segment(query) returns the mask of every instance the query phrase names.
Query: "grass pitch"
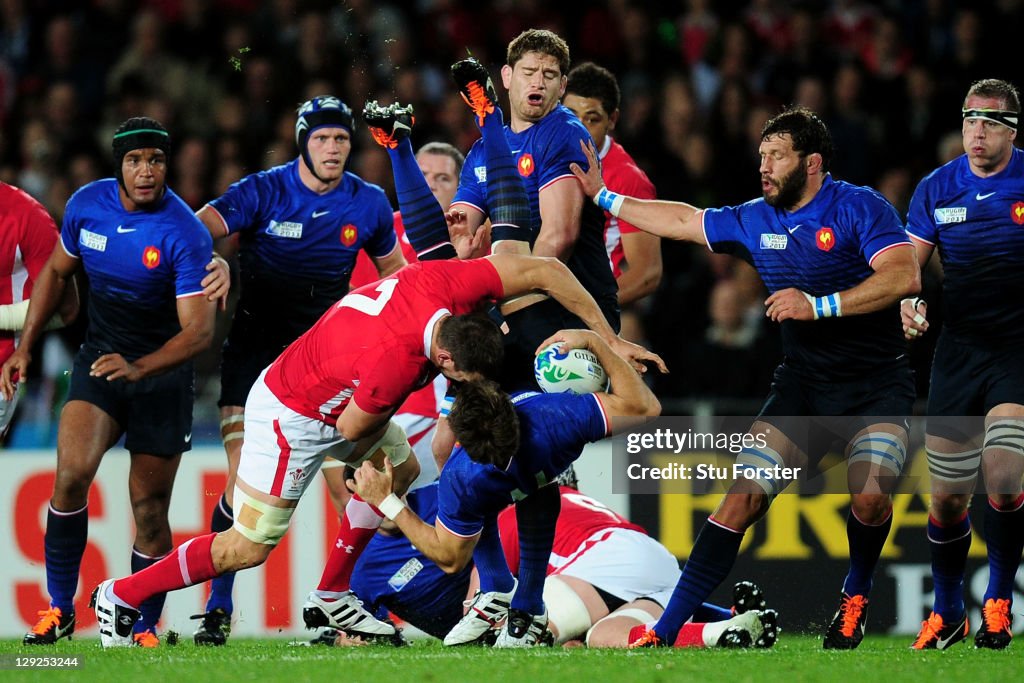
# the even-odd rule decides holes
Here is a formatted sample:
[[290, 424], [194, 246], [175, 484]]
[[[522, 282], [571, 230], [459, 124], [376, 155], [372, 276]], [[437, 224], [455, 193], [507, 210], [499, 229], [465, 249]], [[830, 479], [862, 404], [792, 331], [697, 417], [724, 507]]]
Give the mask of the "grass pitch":
[[[0, 641], [0, 680], [38, 681], [66, 680], [111, 683], [119, 681], [197, 683], [209, 681], [310, 682], [378, 683], [384, 681], [425, 683], [582, 682], [675, 682], [688, 680], [740, 682], [870, 680], [881, 682], [936, 680], [1017, 680], [1020, 675], [1020, 642], [1001, 652], [975, 650], [972, 643], [959, 644], [947, 652], [916, 652], [908, 649], [910, 638], [871, 636], [854, 652], [822, 651], [819, 637], [784, 634], [772, 650], [678, 650], [666, 649], [635, 651], [568, 649], [557, 648], [526, 651], [501, 651], [477, 648], [443, 649], [437, 641], [419, 642], [405, 648], [374, 646], [354, 648], [294, 647], [285, 640], [232, 639], [224, 648], [197, 648], [187, 639], [177, 646], [152, 649], [102, 650], [95, 638], [62, 642], [55, 648], [25, 648], [17, 641]], [[78, 656], [82, 668], [75, 670], [36, 668], [11, 670], [15, 656]]]

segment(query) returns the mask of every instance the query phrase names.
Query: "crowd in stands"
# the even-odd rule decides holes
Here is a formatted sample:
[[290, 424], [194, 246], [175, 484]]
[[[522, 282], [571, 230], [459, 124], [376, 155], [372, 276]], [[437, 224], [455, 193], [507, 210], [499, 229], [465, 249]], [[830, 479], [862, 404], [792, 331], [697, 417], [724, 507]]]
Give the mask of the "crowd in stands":
[[[649, 175], [661, 197], [708, 207], [740, 203], [759, 195], [757, 150], [762, 124], [784, 104], [804, 104], [823, 115], [837, 146], [833, 177], [878, 188], [904, 215], [912, 192], [922, 174], [960, 153], [960, 98], [974, 79], [1000, 77], [1020, 85], [1015, 50], [1024, 9], [1022, 0], [980, 0], [969, 4], [943, 0], [725, 0], [605, 0], [564, 4], [527, 0], [415, 0], [2, 0], [0, 14], [0, 179], [23, 188], [44, 203], [59, 224], [67, 200], [78, 187], [112, 172], [108, 141], [117, 122], [144, 114], [164, 122], [174, 139], [171, 187], [196, 210], [246, 174], [288, 161], [296, 155], [293, 127], [296, 104], [316, 94], [336, 93], [358, 111], [365, 100], [412, 103], [416, 111], [415, 145], [443, 139], [466, 151], [478, 134], [449, 77], [448, 65], [469, 53], [486, 63], [496, 78], [509, 40], [527, 27], [549, 28], [568, 39], [574, 64], [589, 59], [613, 70], [622, 89], [622, 115], [613, 133]], [[665, 243], [663, 284], [640, 308], [641, 334], [674, 370], [655, 387], [660, 397], [763, 397], [778, 354], [777, 328], [763, 318], [761, 283], [746, 265], [695, 246]], [[357, 130], [350, 169], [393, 194], [390, 165], [363, 128]], [[923, 343], [915, 350], [921, 391], [931, 347]], [[216, 379], [219, 349], [199, 367], [207, 379]], [[69, 345], [84, 328], [80, 324], [63, 334]], [[933, 279], [924, 296], [936, 297]]]

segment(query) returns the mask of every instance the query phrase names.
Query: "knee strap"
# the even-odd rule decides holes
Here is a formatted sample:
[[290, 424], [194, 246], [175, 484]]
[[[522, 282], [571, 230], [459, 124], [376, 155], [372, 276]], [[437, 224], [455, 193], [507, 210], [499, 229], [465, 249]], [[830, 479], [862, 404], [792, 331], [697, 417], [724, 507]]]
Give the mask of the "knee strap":
[[1024, 456], [1024, 420], [1012, 419], [1000, 419], [987, 426], [984, 445], [984, 449], [994, 448], [1009, 451], [1019, 456]]

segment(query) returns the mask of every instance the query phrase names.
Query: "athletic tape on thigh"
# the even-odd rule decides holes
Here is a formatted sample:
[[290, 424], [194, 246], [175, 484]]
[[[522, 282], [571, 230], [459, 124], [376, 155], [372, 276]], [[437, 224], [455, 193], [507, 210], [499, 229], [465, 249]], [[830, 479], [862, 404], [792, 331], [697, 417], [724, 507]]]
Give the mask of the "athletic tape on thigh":
[[380, 439], [366, 451], [365, 455], [355, 462], [347, 463], [355, 469], [363, 462], [370, 459], [378, 450], [382, 450], [390, 460], [393, 466], [397, 467], [406, 461], [413, 452], [405, 432], [401, 426], [389, 420], [388, 428]]
[[984, 445], [984, 449], [995, 448], [1009, 451], [1020, 456], [1024, 456], [1024, 420], [1010, 419], [1000, 419], [987, 426]]
[[566, 583], [557, 577], [549, 576], [545, 581], [543, 589], [543, 600], [547, 610], [549, 621], [557, 626], [559, 634], [557, 640], [559, 644], [571, 640], [579, 638], [585, 634], [592, 624], [588, 609], [580, 596]]
[[[240, 440], [244, 438], [244, 414], [237, 414], [223, 418], [220, 422], [220, 430], [222, 439], [222, 443], [226, 444], [227, 442], [235, 440]], [[242, 424], [241, 428], [225, 433], [225, 428], [235, 424]]]
[[885, 467], [899, 474], [902, 470], [906, 460], [906, 449], [904, 444], [898, 436], [885, 432], [870, 432], [861, 436], [852, 444], [848, 464], [867, 462]]
[[929, 470], [931, 477], [944, 481], [955, 482], [961, 482], [970, 481], [976, 478], [981, 461], [982, 449], [976, 449], [955, 453], [940, 453], [926, 448]]
[[234, 517], [233, 528], [252, 542], [269, 545], [276, 545], [286, 533], [295, 508], [279, 508], [257, 500], [247, 494], [237, 486], [234, 488], [233, 501]]
[[608, 620], [620, 617], [624, 617], [632, 619], [636, 621], [640, 624], [645, 624], [656, 621], [656, 617], [645, 611], [639, 608], [623, 608], [606, 616], [599, 620], [587, 631], [585, 641], [589, 647], [592, 633], [603, 623]]
[[[736, 464], [744, 468], [771, 469], [775, 467], [782, 468], [786, 466], [780, 454], [771, 448], [744, 448], [737, 457]], [[778, 480], [764, 477], [754, 477], [748, 480], [758, 484], [770, 498], [778, 495], [782, 489]]]

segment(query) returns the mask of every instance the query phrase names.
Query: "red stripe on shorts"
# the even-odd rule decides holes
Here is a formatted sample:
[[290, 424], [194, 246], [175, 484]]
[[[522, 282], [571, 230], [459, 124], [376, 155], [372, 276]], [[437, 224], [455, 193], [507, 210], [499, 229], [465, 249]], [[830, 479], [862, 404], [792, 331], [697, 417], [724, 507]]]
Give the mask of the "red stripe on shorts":
[[273, 496], [280, 497], [289, 459], [290, 459], [291, 449], [280, 428], [279, 420], [275, 419], [273, 423], [274, 431], [277, 437], [277, 442], [279, 449], [278, 463], [270, 493]]

